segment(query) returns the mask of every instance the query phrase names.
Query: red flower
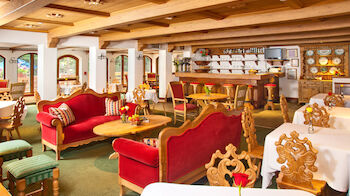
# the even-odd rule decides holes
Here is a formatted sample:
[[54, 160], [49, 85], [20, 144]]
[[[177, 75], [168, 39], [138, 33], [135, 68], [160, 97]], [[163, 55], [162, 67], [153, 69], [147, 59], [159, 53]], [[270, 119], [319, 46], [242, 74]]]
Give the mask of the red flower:
[[203, 53], [203, 51], [200, 51], [200, 53]]
[[331, 96], [332, 94], [332, 92], [329, 92], [328, 95]]
[[241, 173], [233, 173], [232, 176], [233, 174], [235, 184], [242, 187], [244, 187], [251, 181], [247, 178], [249, 177], [247, 174]]

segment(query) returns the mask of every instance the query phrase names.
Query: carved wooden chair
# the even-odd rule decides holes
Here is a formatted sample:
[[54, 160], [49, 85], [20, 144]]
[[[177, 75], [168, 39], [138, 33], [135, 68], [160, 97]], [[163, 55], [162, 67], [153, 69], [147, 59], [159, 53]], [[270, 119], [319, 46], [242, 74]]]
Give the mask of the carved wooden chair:
[[[245, 186], [253, 189], [257, 176], [257, 172], [258, 168], [251, 160], [250, 156], [247, 152], [243, 151], [238, 156], [236, 153], [236, 147], [231, 144], [225, 147], [227, 153], [223, 154], [218, 149], [212, 156], [210, 162], [205, 165], [205, 167], [207, 170], [207, 177], [209, 182], [211, 186], [229, 186], [238, 187], [232, 178], [234, 173], [243, 173], [248, 175], [249, 183]], [[248, 166], [247, 169], [242, 161], [245, 160]]]
[[12, 97], [10, 93], [8, 92], [2, 92], [4, 93], [0, 93], [0, 101], [11, 101], [12, 99]]
[[223, 103], [228, 109], [243, 110], [245, 101], [246, 99], [247, 92], [248, 86], [246, 85], [237, 85], [236, 87], [235, 96], [233, 102], [233, 104], [231, 100], [226, 101], [228, 102]]
[[17, 100], [21, 97], [25, 96], [24, 95], [26, 83], [22, 82], [17, 82], [19, 83], [11, 83], [10, 86], [10, 93], [12, 97], [12, 99], [16, 101]]
[[23, 97], [20, 97], [17, 101], [14, 107], [14, 112], [12, 116], [9, 119], [1, 121], [0, 124], [0, 130], [6, 130], [7, 132], [6, 139], [9, 140], [12, 136], [12, 131], [15, 130], [16, 130], [18, 137], [21, 138], [18, 128], [22, 125], [21, 118], [23, 114], [24, 110], [24, 106], [25, 106]]
[[333, 95], [327, 95], [324, 99], [324, 103], [326, 106], [330, 106], [328, 105], [333, 104], [335, 106], [340, 107], [344, 107], [345, 103], [344, 105], [344, 101], [343, 98], [339, 95], [331, 94]]
[[258, 162], [258, 174], [260, 174], [260, 169], [264, 151], [264, 146], [259, 145], [257, 141], [256, 131], [254, 118], [253, 118], [251, 109], [249, 107], [245, 107], [243, 112], [242, 113], [242, 121], [241, 119], [243, 129], [244, 131], [244, 137], [246, 138], [246, 142], [248, 145], [248, 153], [255, 163]]
[[329, 115], [330, 115], [325, 108], [326, 107], [319, 107], [317, 103], [315, 103], [311, 106], [306, 106], [308, 107], [312, 107], [312, 112], [310, 113], [305, 109], [303, 113], [304, 113], [305, 122], [304, 123], [305, 125], [309, 125], [311, 121], [313, 126], [326, 127], [330, 127], [329, 122]]
[[[135, 88], [133, 92], [133, 96], [136, 104], [138, 104], [139, 110], [143, 110], [144, 114], [144, 115], [148, 115], [150, 114], [149, 110], [149, 106], [148, 102], [145, 101], [145, 90], [141, 88]], [[139, 113], [139, 112], [140, 111], [136, 112]]]
[[[184, 122], [185, 122], [187, 117], [188, 111], [194, 111], [194, 110], [198, 112], [198, 106], [194, 104], [188, 103], [188, 100], [185, 98], [184, 87], [182, 82], [176, 82], [174, 81], [169, 83], [169, 87], [171, 94], [173, 103], [174, 113], [174, 124], [175, 124], [177, 119], [177, 115], [183, 116], [184, 118]], [[178, 102], [183, 102], [180, 104], [175, 104]]]
[[41, 99], [41, 97], [38, 91], [36, 90], [35, 89], [34, 94], [35, 102], [38, 103]]
[[327, 182], [319, 180], [314, 180], [312, 172], [316, 172], [318, 168], [314, 164], [316, 160], [318, 151], [313, 147], [311, 143], [307, 138], [299, 139], [299, 134], [294, 130], [290, 135], [292, 137], [288, 137], [284, 133], [275, 144], [277, 152], [279, 156], [277, 162], [284, 165], [281, 166], [281, 172], [276, 180], [278, 188], [287, 189], [298, 189], [306, 191], [311, 193], [315, 195], [321, 195], [321, 194]]
[[285, 123], [289, 123], [291, 122], [288, 114], [288, 104], [286, 99], [284, 95], [282, 94], [280, 97], [280, 106], [283, 118]]

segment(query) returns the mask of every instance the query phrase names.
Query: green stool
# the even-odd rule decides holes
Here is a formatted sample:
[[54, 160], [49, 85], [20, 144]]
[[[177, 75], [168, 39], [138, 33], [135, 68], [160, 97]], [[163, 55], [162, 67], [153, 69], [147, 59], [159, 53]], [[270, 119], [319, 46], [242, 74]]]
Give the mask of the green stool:
[[4, 183], [2, 182], [8, 179], [4, 178], [3, 179], [2, 172], [3, 174], [2, 169], [3, 162], [15, 159], [21, 159], [24, 157], [31, 157], [32, 155], [32, 146], [27, 142], [23, 140], [13, 140], [9, 141], [0, 143], [0, 183]]
[[48, 185], [48, 181], [51, 177], [53, 180], [53, 196], [59, 196], [59, 184], [58, 186], [59, 169], [57, 168], [58, 164], [56, 161], [46, 155], [42, 154], [10, 163], [6, 165], [7, 171], [8, 169], [7, 175], [9, 182], [9, 189], [11, 194], [14, 195], [15, 191], [15, 184], [16, 186], [18, 196], [25, 196], [25, 190], [27, 185], [33, 184], [38, 182], [42, 182], [42, 189], [31, 193], [36, 193], [42, 190], [43, 191], [43, 195], [47, 195]]

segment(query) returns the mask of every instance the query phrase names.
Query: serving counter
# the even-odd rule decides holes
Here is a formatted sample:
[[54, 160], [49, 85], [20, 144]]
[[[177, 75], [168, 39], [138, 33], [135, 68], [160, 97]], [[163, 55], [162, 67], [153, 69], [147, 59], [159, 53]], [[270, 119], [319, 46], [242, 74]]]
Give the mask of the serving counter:
[[[188, 82], [188, 83], [192, 82], [207, 83], [215, 83], [217, 87], [217, 91], [225, 93], [224, 88], [222, 88], [222, 84], [246, 85], [252, 85], [253, 87], [252, 99], [255, 107], [262, 107], [266, 102], [265, 95], [268, 93], [264, 89], [265, 84], [269, 83], [270, 79], [274, 77], [278, 78], [279, 77], [284, 77], [284, 73], [273, 73], [251, 74], [226, 74], [204, 73], [182, 72], [176, 72], [174, 76], [179, 77], [180, 81]], [[278, 81], [276, 78], [275, 83], [277, 86], [275, 90], [275, 98], [278, 98], [278, 90], [279, 88]]]

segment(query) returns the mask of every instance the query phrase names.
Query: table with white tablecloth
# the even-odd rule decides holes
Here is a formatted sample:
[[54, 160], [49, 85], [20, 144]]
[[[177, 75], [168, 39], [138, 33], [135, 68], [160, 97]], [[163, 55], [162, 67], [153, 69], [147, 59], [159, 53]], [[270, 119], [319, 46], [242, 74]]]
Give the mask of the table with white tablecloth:
[[[322, 93], [318, 94], [317, 94], [311, 97], [309, 103], [311, 106], [313, 103], [317, 103], [320, 106], [325, 106], [324, 99], [328, 94]], [[350, 108], [350, 95], [344, 95], [344, 107]]]
[[[149, 89], [151, 90], [145, 90], [145, 99], [143, 100], [153, 101], [151, 102], [158, 103], [159, 99], [157, 93], [158, 92], [154, 89]], [[134, 97], [133, 92], [127, 92], [125, 98], [127, 102], [134, 102]]]
[[308, 126], [288, 123], [285, 123], [267, 135], [265, 139], [263, 162], [262, 163], [261, 174], [263, 178], [261, 187], [266, 188], [270, 185], [272, 178], [275, 174], [275, 172], [280, 170], [281, 166], [277, 161], [278, 155], [275, 144], [279, 139], [281, 135], [285, 133], [289, 138], [292, 131], [296, 131], [300, 134], [298, 138], [302, 139], [306, 137], [310, 140], [314, 148], [318, 149], [317, 159], [314, 165], [318, 167], [318, 171], [314, 173], [314, 179], [325, 180], [331, 188], [341, 192], [348, 192], [350, 176], [349, 172], [350, 166], [350, 131], [342, 129], [335, 129], [319, 127], [314, 127], [316, 133], [308, 134]]
[[[234, 196], [239, 194], [238, 187], [209, 186], [205, 185], [191, 185], [168, 183], [153, 183], [147, 186], [146, 186], [141, 195], [142, 196]], [[280, 195], [287, 196], [312, 196], [312, 194], [304, 191], [299, 190], [283, 189], [271, 189], [249, 188], [242, 188], [241, 193], [244, 196], [282, 196]]]
[[[16, 103], [16, 101], [0, 101], [0, 117], [9, 117], [13, 114], [14, 110], [14, 106]], [[27, 113], [27, 108], [25, 105], [24, 110], [24, 112], [21, 119], [24, 120]]]
[[[350, 108], [340, 107], [333, 107], [330, 109], [326, 106], [327, 111], [330, 115], [329, 120], [330, 128], [343, 129], [350, 129], [349, 123], [350, 121]], [[308, 105], [306, 105], [296, 110], [298, 111], [295, 111], [293, 119], [293, 124], [300, 124], [304, 125], [305, 118], [304, 117], [304, 113], [303, 113], [307, 106]]]

